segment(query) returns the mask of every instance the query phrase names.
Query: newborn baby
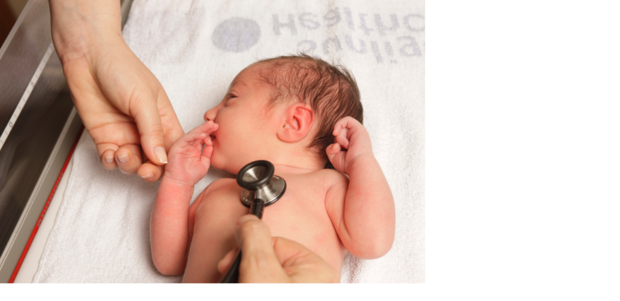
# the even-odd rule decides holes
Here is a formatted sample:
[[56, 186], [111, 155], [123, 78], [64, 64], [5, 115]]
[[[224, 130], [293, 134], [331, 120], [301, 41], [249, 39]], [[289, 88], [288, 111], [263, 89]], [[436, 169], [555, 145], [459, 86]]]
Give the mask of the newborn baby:
[[236, 174], [245, 165], [256, 160], [267, 160], [273, 163], [276, 174], [286, 180], [287, 188], [281, 199], [265, 209], [262, 220], [268, 225], [272, 235], [294, 240], [319, 255], [339, 272], [347, 251], [362, 259], [380, 258], [390, 250], [394, 239], [395, 217], [393, 197], [380, 167], [373, 154], [368, 133], [361, 124], [363, 111], [357, 86], [349, 72], [312, 57], [302, 55], [273, 58], [257, 62], [242, 70], [233, 81], [221, 103], [204, 114], [205, 123], [187, 133], [171, 147], [151, 217], [151, 245], [154, 264], [161, 273], [168, 275], [183, 275], [183, 282], [218, 282], [226, 271], [219, 270], [218, 263], [231, 249], [238, 247], [234, 232], [236, 221], [250, 211], [240, 201], [242, 188], [231, 178], [220, 179], [210, 184], [190, 206], [194, 185], [206, 175], [210, 166]]

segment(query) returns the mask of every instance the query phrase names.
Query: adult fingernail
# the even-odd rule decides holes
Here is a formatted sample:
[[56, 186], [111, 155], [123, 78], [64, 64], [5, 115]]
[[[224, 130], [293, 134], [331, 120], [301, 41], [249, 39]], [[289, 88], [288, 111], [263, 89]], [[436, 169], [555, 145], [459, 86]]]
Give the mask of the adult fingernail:
[[[129, 156], [127, 155], [122, 155], [124, 156], [119, 156], [117, 157], [120, 162], [123, 163], [127, 163], [129, 160]], [[106, 160], [107, 162], [107, 157]]]
[[167, 156], [165, 150], [163, 146], [158, 146], [154, 148], [154, 152], [155, 156], [159, 162], [160, 163], [165, 164], [169, 163], [167, 161]]
[[112, 163], [114, 160], [114, 158], [112, 157], [105, 157], [105, 161], [108, 163]]
[[140, 176], [145, 180], [148, 180], [152, 178], [153, 176], [153, 174], [151, 173], [148, 174], [144, 176]]

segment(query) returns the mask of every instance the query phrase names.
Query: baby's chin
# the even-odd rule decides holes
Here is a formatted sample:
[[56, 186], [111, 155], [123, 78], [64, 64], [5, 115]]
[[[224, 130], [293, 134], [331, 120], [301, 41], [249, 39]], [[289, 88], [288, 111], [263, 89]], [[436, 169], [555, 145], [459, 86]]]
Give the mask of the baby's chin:
[[222, 170], [224, 169], [225, 165], [223, 162], [223, 160], [214, 152], [211, 157], [210, 162], [211, 166], [212, 166], [217, 169]]
[[223, 170], [234, 174], [230, 169], [230, 168], [226, 162], [225, 158], [219, 156], [214, 153], [211, 158], [210, 165], [211, 163], [211, 166], [219, 170]]
[[219, 170], [222, 170], [234, 175], [236, 175], [243, 166], [250, 162], [245, 163], [239, 162], [236, 160], [226, 159], [225, 157], [213, 156], [211, 158], [211, 163], [210, 161], [211, 166]]

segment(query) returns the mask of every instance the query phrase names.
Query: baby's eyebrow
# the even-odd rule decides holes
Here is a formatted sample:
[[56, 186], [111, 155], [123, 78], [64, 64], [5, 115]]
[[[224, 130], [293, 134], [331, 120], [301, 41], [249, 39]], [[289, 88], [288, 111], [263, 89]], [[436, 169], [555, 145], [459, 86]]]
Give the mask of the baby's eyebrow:
[[232, 87], [236, 85], [242, 85], [247, 87], [248, 85], [243, 81], [238, 79], [234, 79], [230, 85], [230, 87]]

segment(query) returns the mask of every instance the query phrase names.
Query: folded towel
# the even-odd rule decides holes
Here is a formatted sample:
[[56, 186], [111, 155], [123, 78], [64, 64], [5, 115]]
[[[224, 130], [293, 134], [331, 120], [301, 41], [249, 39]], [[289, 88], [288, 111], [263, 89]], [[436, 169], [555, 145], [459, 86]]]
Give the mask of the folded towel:
[[[424, 282], [424, 4], [423, 0], [382, 2], [367, 0], [293, 1], [283, 0], [261, 1], [240, 0], [194, 1], [155, 1], [135, 0], [123, 34], [130, 47], [161, 81], [186, 132], [202, 123], [203, 113], [221, 100], [230, 82], [239, 71], [259, 59], [304, 52], [347, 67], [354, 75], [358, 83], [364, 107], [364, 124], [370, 133], [374, 152], [387, 178], [394, 196], [396, 208], [396, 235], [393, 247], [387, 255], [377, 260], [361, 260], [348, 254], [343, 268], [342, 282]], [[74, 162], [65, 196], [33, 282], [179, 282], [181, 278], [160, 275], [152, 264], [149, 241], [149, 217], [159, 183], [146, 183], [136, 176], [126, 176], [118, 171], [106, 171], [101, 167], [91, 138], [85, 132], [74, 154]], [[212, 181], [226, 174], [212, 170], [195, 188], [194, 198]]]

